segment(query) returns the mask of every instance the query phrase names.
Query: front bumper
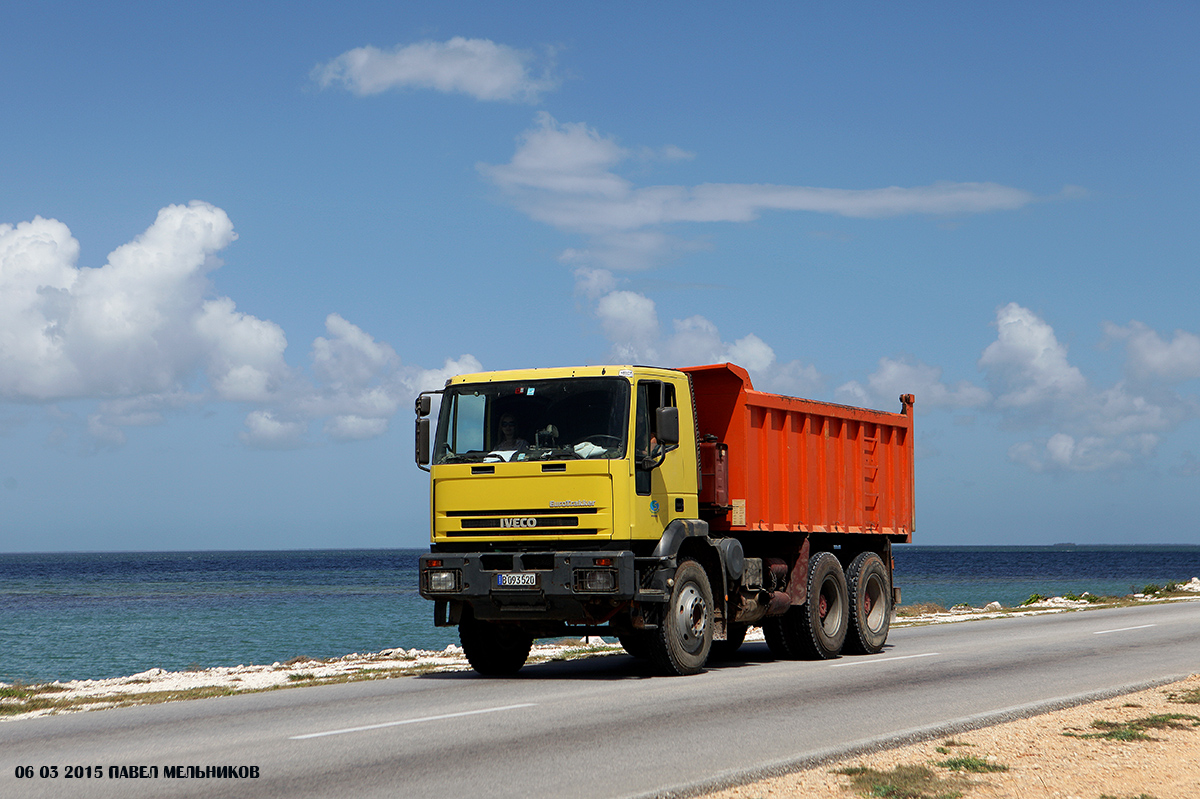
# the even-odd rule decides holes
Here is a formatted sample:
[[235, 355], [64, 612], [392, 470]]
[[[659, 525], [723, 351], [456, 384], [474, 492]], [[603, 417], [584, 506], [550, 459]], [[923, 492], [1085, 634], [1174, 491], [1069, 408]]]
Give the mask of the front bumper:
[[601, 623], [637, 596], [638, 586], [634, 553], [627, 551], [573, 551], [555, 552], [426, 554], [420, 557], [420, 595], [436, 602], [435, 621], [440, 626], [457, 622], [455, 607], [470, 606], [476, 619], [517, 621], [538, 620], [586, 624]]

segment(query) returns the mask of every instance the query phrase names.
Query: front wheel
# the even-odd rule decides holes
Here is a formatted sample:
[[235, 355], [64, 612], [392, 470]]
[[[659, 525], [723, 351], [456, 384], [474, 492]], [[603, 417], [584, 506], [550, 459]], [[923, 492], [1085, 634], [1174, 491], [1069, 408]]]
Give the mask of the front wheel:
[[668, 675], [689, 675], [701, 672], [708, 658], [712, 643], [713, 623], [713, 602], [710, 584], [704, 569], [696, 561], [684, 560], [677, 568], [669, 602], [664, 610], [662, 622], [651, 639], [650, 657], [659, 671]]
[[621, 645], [630, 656], [643, 660], [650, 659], [653, 645], [651, 638], [653, 631], [639, 630], [634, 630], [618, 634], [618, 639]]
[[851, 562], [846, 574], [849, 602], [852, 609], [850, 629], [845, 642], [845, 652], [855, 654], [874, 654], [882, 651], [888, 635], [892, 611], [892, 599], [889, 573], [882, 559], [877, 553], [868, 551], [860, 554]]
[[466, 658], [475, 671], [486, 676], [508, 676], [516, 673], [526, 662], [532, 645], [532, 637], [517, 627], [470, 619], [464, 619], [459, 627], [460, 639]]

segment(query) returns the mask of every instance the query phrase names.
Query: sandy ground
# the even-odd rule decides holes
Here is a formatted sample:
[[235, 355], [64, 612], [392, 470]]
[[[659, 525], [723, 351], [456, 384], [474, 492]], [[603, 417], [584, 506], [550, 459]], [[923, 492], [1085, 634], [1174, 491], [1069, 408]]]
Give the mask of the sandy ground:
[[[1028, 718], [928, 742], [866, 755], [711, 794], [716, 799], [784, 798], [847, 799], [858, 795], [939, 799], [943, 797], [1091, 799], [1194, 799], [1200, 797], [1200, 677], [1197, 673], [1186, 682]], [[16, 721], [48, 715], [158, 702], [358, 680], [391, 678], [432, 672], [470, 669], [460, 647], [450, 646], [440, 652], [398, 649], [319, 660], [300, 657], [287, 662], [176, 672], [153, 669], [127, 677], [25, 686], [0, 683], [0, 721]], [[982, 608], [964, 608], [895, 619], [894, 627], [957, 622], [1001, 616], [1071, 612], [1094, 606], [1087, 601], [1054, 597], [1021, 609], [1003, 609], [995, 604]], [[934, 786], [924, 793], [887, 792], [882, 782], [874, 794], [852, 787], [851, 777], [837, 772], [849, 768], [867, 768], [888, 774], [898, 766], [926, 766], [936, 775]], [[535, 645], [530, 663], [621, 653], [620, 645], [592, 638]], [[1123, 723], [1156, 715], [1179, 714], [1189, 718], [1175, 719], [1176, 727], [1147, 730], [1148, 740], [1125, 741], [1083, 736], [1102, 732], [1093, 721]], [[954, 757], [970, 757], [1007, 767], [1006, 771], [965, 775], [936, 764]], [[1200, 577], [1182, 587], [1200, 599]], [[962, 784], [937, 786], [936, 781], [956, 780]], [[757, 629], [747, 639], [762, 639]], [[1196, 705], [1179, 701], [1188, 695]]]
[[[1179, 683], [963, 733], [918, 744], [853, 758], [705, 795], [711, 799], [850, 799], [857, 796], [935, 797], [959, 792], [963, 799], [1146, 799], [1197, 799], [1200, 790], [1200, 703], [1200, 673]], [[933, 787], [921, 794], [887, 793], [887, 777], [877, 780], [875, 792], [854, 790], [850, 776], [838, 772], [857, 767], [890, 774], [899, 766], [925, 766], [941, 781], [963, 779], [968, 785]], [[1173, 714], [1191, 717], [1174, 719], [1179, 728], [1145, 730], [1150, 739], [1129, 741], [1079, 737], [1105, 732], [1092, 725], [1095, 721], [1119, 723]], [[1008, 770], [989, 773], [962, 773], [936, 764], [967, 756]], [[1180, 701], [1189, 696], [1194, 703]]]

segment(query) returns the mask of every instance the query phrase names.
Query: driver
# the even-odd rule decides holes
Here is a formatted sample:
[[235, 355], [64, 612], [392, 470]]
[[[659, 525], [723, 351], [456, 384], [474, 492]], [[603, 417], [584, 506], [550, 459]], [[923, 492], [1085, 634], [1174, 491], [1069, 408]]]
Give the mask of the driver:
[[499, 424], [500, 440], [493, 449], [497, 451], [522, 451], [528, 448], [528, 443], [524, 439], [517, 437], [515, 419], [512, 414], [506, 413], [501, 416]]

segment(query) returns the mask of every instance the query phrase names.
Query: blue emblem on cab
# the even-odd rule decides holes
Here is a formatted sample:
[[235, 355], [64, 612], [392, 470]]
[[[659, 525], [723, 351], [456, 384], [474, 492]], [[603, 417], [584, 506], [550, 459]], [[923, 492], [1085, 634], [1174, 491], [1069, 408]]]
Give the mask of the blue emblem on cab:
[[659, 504], [656, 499], [651, 501], [650, 508], [651, 514], [656, 516], [659, 510]]

